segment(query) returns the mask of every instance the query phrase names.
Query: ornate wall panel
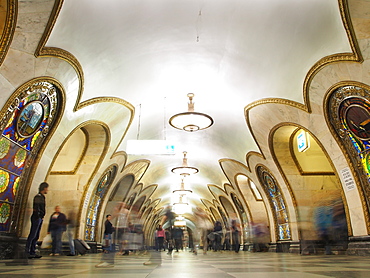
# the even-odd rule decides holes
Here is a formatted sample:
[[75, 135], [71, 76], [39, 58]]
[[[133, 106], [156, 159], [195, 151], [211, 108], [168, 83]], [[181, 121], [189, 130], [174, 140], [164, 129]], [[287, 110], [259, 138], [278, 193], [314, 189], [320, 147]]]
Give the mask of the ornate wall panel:
[[101, 204], [106, 194], [116, 175], [117, 171], [117, 165], [112, 165], [107, 168], [101, 177], [94, 191], [94, 193], [90, 200], [87, 213], [86, 222], [85, 235], [85, 239], [88, 240], [94, 241], [95, 239], [97, 223], [98, 219], [97, 218], [100, 210]]
[[353, 168], [357, 173], [358, 181], [361, 186], [364, 193], [365, 207], [366, 214], [369, 215], [370, 199], [370, 93], [368, 88], [357, 83], [356, 85], [342, 86], [334, 90], [330, 95], [327, 102], [327, 113], [332, 129], [336, 134], [337, 139], [347, 152], [349, 158], [352, 163]]
[[0, 143], [0, 231], [5, 232], [10, 232], [16, 230], [10, 223], [18, 223], [18, 216], [27, 178], [31, 168], [34, 164], [39, 151], [50, 132], [51, 127], [55, 124], [57, 117], [61, 109], [61, 94], [58, 88], [53, 84], [47, 81], [35, 81], [30, 85], [20, 88], [20, 92], [15, 94], [7, 103], [1, 112], [1, 121], [0, 128], [1, 132]]
[[268, 170], [262, 166], [257, 166], [257, 172], [258, 178], [266, 194], [269, 198], [269, 200], [272, 210], [275, 214], [274, 213], [276, 232], [278, 240], [291, 240], [291, 235], [289, 222], [289, 218], [286, 207], [284, 198], [280, 188], [276, 180], [272, 174]]

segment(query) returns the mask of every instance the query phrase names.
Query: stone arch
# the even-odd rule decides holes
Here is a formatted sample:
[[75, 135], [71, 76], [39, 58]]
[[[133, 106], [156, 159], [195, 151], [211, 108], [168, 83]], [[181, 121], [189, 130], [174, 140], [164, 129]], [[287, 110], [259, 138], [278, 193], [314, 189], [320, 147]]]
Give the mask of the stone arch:
[[[293, 230], [297, 227], [302, 250], [308, 243], [316, 241], [320, 239], [317, 232], [318, 212], [326, 207], [331, 209], [336, 208], [338, 212], [343, 212], [346, 205], [346, 201], [339, 178], [329, 156], [319, 141], [312, 133], [298, 125], [288, 124], [281, 124], [271, 131], [271, 135], [272, 139], [271, 152], [277, 166], [285, 182], [291, 190], [294, 196], [297, 219], [296, 225], [294, 225], [294, 219], [290, 219]], [[343, 218], [340, 222], [344, 229], [341, 233], [343, 237], [340, 242], [346, 243], [348, 233], [352, 229], [347, 227], [346, 214], [340, 215], [337, 212], [336, 219]], [[298, 252], [298, 246], [294, 247], [291, 243], [290, 252]], [[301, 138], [305, 138], [307, 143], [307, 149], [298, 148], [306, 145]], [[346, 248], [346, 244], [337, 247], [340, 249]]]
[[[51, 189], [48, 195], [47, 202], [47, 209], [52, 209], [58, 202], [62, 208], [73, 208], [80, 207], [77, 217], [77, 224], [76, 229], [78, 237], [83, 231], [83, 227], [79, 223], [85, 223], [85, 216], [82, 216], [83, 211], [86, 210], [92, 193], [90, 188], [91, 182], [98, 170], [106, 154], [110, 140], [110, 135], [107, 126], [100, 122], [92, 121], [88, 121], [76, 127], [66, 138], [58, 150], [51, 163], [46, 180], [51, 185]], [[76, 160], [74, 143], [79, 144], [80, 147], [78, 153], [79, 155]], [[67, 168], [61, 168], [61, 161], [66, 165], [74, 165], [73, 169]], [[47, 225], [43, 225], [43, 233], [45, 233]], [[60, 196], [69, 196], [67, 199]]]

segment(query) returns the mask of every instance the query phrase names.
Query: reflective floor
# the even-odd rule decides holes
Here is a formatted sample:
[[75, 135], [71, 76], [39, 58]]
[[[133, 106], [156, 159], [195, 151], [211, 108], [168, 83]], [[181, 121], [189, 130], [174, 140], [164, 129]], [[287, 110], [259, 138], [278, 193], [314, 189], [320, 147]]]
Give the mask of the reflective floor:
[[109, 277], [142, 278], [146, 277], [159, 278], [173, 277], [180, 278], [196, 278], [251, 277], [255, 278], [270, 277], [286, 278], [341, 277], [345, 278], [354, 277], [370, 277], [370, 257], [345, 256], [339, 255], [328, 256], [322, 255], [310, 255], [306, 256], [278, 253], [256, 253], [244, 252], [236, 253], [228, 251], [222, 253], [210, 252], [206, 255], [201, 254], [196, 256], [189, 252], [185, 251], [177, 253], [173, 253], [171, 257], [162, 251], [162, 262], [161, 266], [153, 265], [143, 265], [148, 259], [149, 255], [134, 255], [126, 256], [116, 255], [114, 267], [100, 268], [95, 267], [101, 261], [101, 254], [88, 254], [84, 256], [72, 257], [63, 256], [55, 257], [46, 256], [39, 259], [29, 260], [29, 265], [6, 265], [3, 260], [0, 264], [0, 277]]

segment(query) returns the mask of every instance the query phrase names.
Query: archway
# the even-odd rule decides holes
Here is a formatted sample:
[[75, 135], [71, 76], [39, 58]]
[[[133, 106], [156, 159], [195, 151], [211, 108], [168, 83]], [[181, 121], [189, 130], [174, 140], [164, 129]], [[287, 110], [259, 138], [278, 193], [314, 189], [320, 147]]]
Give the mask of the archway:
[[[83, 200], [89, 200], [90, 198], [88, 189], [94, 176], [99, 168], [106, 153], [109, 139], [109, 132], [104, 124], [96, 122], [92, 123], [87, 122], [75, 128], [65, 140], [57, 152], [51, 164], [46, 181], [52, 185], [52, 189], [48, 195], [47, 202], [47, 210], [52, 211], [54, 206], [58, 204], [64, 209], [69, 208], [64, 211], [68, 214], [72, 213], [77, 214], [76, 229], [76, 236], [85, 237], [78, 233], [84, 233], [83, 229], [80, 229], [80, 223], [86, 221], [81, 215]], [[43, 233], [46, 232], [47, 225], [43, 225]], [[61, 196], [68, 196], [68, 198], [61, 198]]]
[[[281, 170], [286, 183], [290, 185], [295, 202], [298, 217], [297, 224], [300, 241], [300, 252], [308, 253], [319, 250], [318, 247], [322, 246], [322, 237], [324, 226], [337, 227], [337, 231], [325, 228], [325, 233], [329, 233], [332, 240], [338, 242], [334, 247], [337, 251], [347, 249], [346, 243], [348, 234], [348, 228], [344, 211], [345, 201], [340, 181], [335, 172], [329, 157], [318, 140], [308, 131], [296, 126], [288, 125], [277, 128], [273, 133], [273, 152], [276, 163]], [[290, 252], [296, 252], [291, 248]]]

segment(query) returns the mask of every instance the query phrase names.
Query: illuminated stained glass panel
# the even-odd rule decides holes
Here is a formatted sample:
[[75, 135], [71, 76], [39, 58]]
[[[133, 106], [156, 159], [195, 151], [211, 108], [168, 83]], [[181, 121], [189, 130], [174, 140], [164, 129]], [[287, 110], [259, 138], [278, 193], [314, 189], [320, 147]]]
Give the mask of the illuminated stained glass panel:
[[9, 231], [12, 214], [16, 200], [18, 189], [25, 167], [27, 161], [32, 161], [36, 154], [34, 150], [35, 145], [39, 138], [45, 137], [41, 135], [46, 125], [51, 123], [50, 114], [51, 107], [57, 108], [57, 92], [53, 84], [46, 82], [39, 82], [32, 85], [20, 94], [20, 98], [16, 99], [12, 105], [7, 108], [8, 113], [3, 121], [0, 139], [0, 231]]
[[93, 194], [90, 200], [88, 207], [87, 215], [86, 219], [85, 240], [91, 240], [91, 241], [95, 240], [95, 231], [97, 223], [97, 218], [102, 200], [105, 196], [110, 184], [112, 183], [116, 175], [117, 167], [113, 165], [107, 169], [99, 180], [98, 184], [96, 186]]
[[357, 175], [358, 181], [357, 185], [359, 186], [363, 193], [366, 204], [367, 213], [370, 213], [370, 89], [362, 84], [358, 83], [357, 84], [338, 87], [329, 95], [326, 103], [328, 116], [331, 128], [335, 133], [335, 137], [337, 141], [345, 151], [351, 161], [351, 170]]
[[342, 128], [349, 138], [355, 149], [358, 155], [368, 179], [370, 182], [370, 113], [370, 102], [364, 98], [356, 97], [351, 97], [345, 99], [340, 103], [338, 111], [339, 116], [342, 126]]
[[291, 238], [288, 213], [287, 213], [284, 199], [280, 189], [274, 177], [264, 167], [260, 166], [257, 169], [258, 177], [268, 197], [272, 208], [275, 213], [275, 216], [277, 228], [277, 233], [279, 240], [290, 240]]

